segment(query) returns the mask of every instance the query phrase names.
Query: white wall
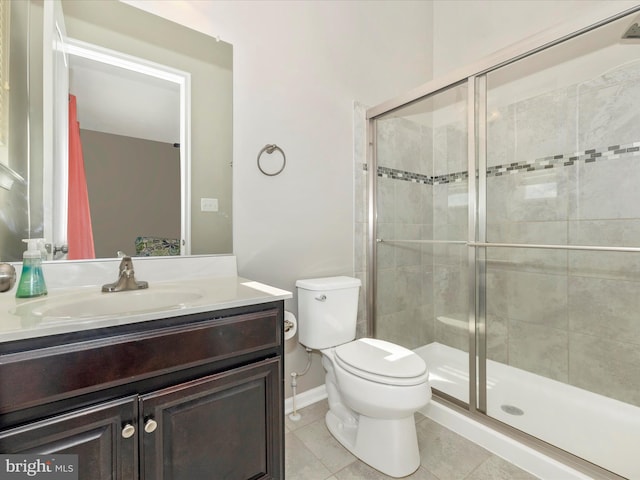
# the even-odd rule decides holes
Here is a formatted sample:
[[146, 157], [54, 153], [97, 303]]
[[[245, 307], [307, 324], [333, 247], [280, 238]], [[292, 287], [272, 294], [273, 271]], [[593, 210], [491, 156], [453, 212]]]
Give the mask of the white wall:
[[482, 58], [518, 42], [562, 24], [573, 22], [579, 23], [584, 18], [595, 21], [636, 5], [638, 1], [620, 0], [457, 0], [434, 0], [433, 56], [434, 60], [433, 69], [435, 78], [461, 67], [471, 64]]
[[[295, 281], [300, 278], [353, 273], [353, 101], [374, 105], [431, 79], [431, 1], [211, 1], [191, 2], [134, 0], [127, 2], [215, 36], [234, 45], [234, 247], [241, 275], [295, 292]], [[287, 154], [287, 167], [281, 175], [273, 177], [262, 176], [256, 165], [256, 155], [268, 143], [278, 144]], [[286, 373], [304, 368], [306, 355], [300, 346], [287, 342]], [[299, 392], [320, 385], [324, 379], [318, 356], [314, 354], [314, 365], [310, 373], [299, 379]], [[297, 313], [296, 299], [287, 302], [286, 308]]]

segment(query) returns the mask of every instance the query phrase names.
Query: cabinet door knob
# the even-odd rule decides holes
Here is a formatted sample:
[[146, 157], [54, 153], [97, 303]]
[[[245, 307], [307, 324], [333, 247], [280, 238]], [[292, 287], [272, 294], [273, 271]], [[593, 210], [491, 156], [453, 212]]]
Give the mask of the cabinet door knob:
[[152, 419], [148, 419], [145, 424], [144, 428], [145, 432], [149, 433], [153, 433], [156, 429], [157, 427], [157, 423], [156, 421]]
[[122, 437], [126, 439], [130, 438], [131, 437], [135, 434], [135, 430], [136, 430], [134, 426], [130, 424], [127, 424], [123, 427], [122, 432]]

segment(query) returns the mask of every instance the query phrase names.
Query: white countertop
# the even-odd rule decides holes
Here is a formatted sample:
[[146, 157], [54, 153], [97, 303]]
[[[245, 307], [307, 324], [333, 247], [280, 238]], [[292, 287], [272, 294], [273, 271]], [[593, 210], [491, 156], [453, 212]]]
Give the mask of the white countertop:
[[[0, 294], [0, 342], [4, 342], [102, 328], [263, 303], [292, 298], [290, 292], [237, 276], [235, 270], [235, 257], [197, 258], [168, 262], [134, 260], [137, 279], [149, 281], [149, 288], [144, 290], [107, 293], [100, 292], [103, 280], [114, 281], [113, 273], [117, 271], [117, 261], [87, 263], [65, 266], [62, 275], [53, 270], [62, 266], [45, 264], [45, 276], [50, 291], [46, 296], [24, 299], [16, 298], [13, 291]], [[69, 317], [64, 314], [70, 305], [80, 306], [79, 311], [87, 310], [87, 314], [77, 314]], [[84, 270], [72, 284], [68, 279], [70, 270]], [[161, 281], [160, 278], [167, 278], [167, 264], [171, 267], [172, 281]], [[110, 313], [95, 314], [94, 305], [98, 311], [108, 309]], [[201, 270], [194, 273], [193, 265], [197, 261]], [[177, 270], [176, 265], [186, 266], [183, 273]], [[162, 303], [166, 298], [166, 304], [157, 306], [156, 302]], [[64, 282], [58, 278], [66, 277]]]
[[[29, 299], [19, 299], [12, 296], [1, 303], [3, 310], [0, 314], [0, 342], [4, 342], [72, 332], [130, 324], [152, 320], [264, 303], [291, 298], [292, 293], [239, 277], [215, 277], [171, 282], [157, 282], [149, 285], [148, 290], [102, 293], [99, 286], [51, 290], [48, 295]], [[71, 318], [48, 316], [46, 312], [87, 298], [88, 305], [94, 299], [103, 300], [105, 296], [116, 305], [121, 298], [124, 303], [128, 300], [127, 296], [142, 294], [142, 295], [177, 291], [182, 292], [193, 292], [197, 298], [183, 303], [156, 309], [140, 309], [120, 314], [82, 315]]]

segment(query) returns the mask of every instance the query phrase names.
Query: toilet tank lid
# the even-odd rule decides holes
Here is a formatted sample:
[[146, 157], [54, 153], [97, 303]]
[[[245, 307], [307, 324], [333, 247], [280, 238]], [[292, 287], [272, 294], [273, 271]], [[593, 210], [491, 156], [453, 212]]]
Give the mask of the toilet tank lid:
[[336, 276], [334, 277], [329, 277], [310, 279], [305, 279], [296, 281], [296, 287], [307, 290], [320, 291], [333, 290], [347, 288], [357, 287], [361, 286], [361, 282], [359, 279], [346, 276]]

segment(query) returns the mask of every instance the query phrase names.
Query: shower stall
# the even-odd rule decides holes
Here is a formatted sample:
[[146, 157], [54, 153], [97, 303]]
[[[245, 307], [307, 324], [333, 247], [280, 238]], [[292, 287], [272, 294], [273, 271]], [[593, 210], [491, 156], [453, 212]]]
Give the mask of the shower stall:
[[640, 478], [640, 203], [640, 12], [636, 8], [530, 51], [473, 69], [458, 77], [432, 81], [416, 92], [367, 110], [369, 198], [368, 237], [368, 323], [373, 335], [413, 349], [427, 361], [435, 396], [475, 417], [596, 475]]

